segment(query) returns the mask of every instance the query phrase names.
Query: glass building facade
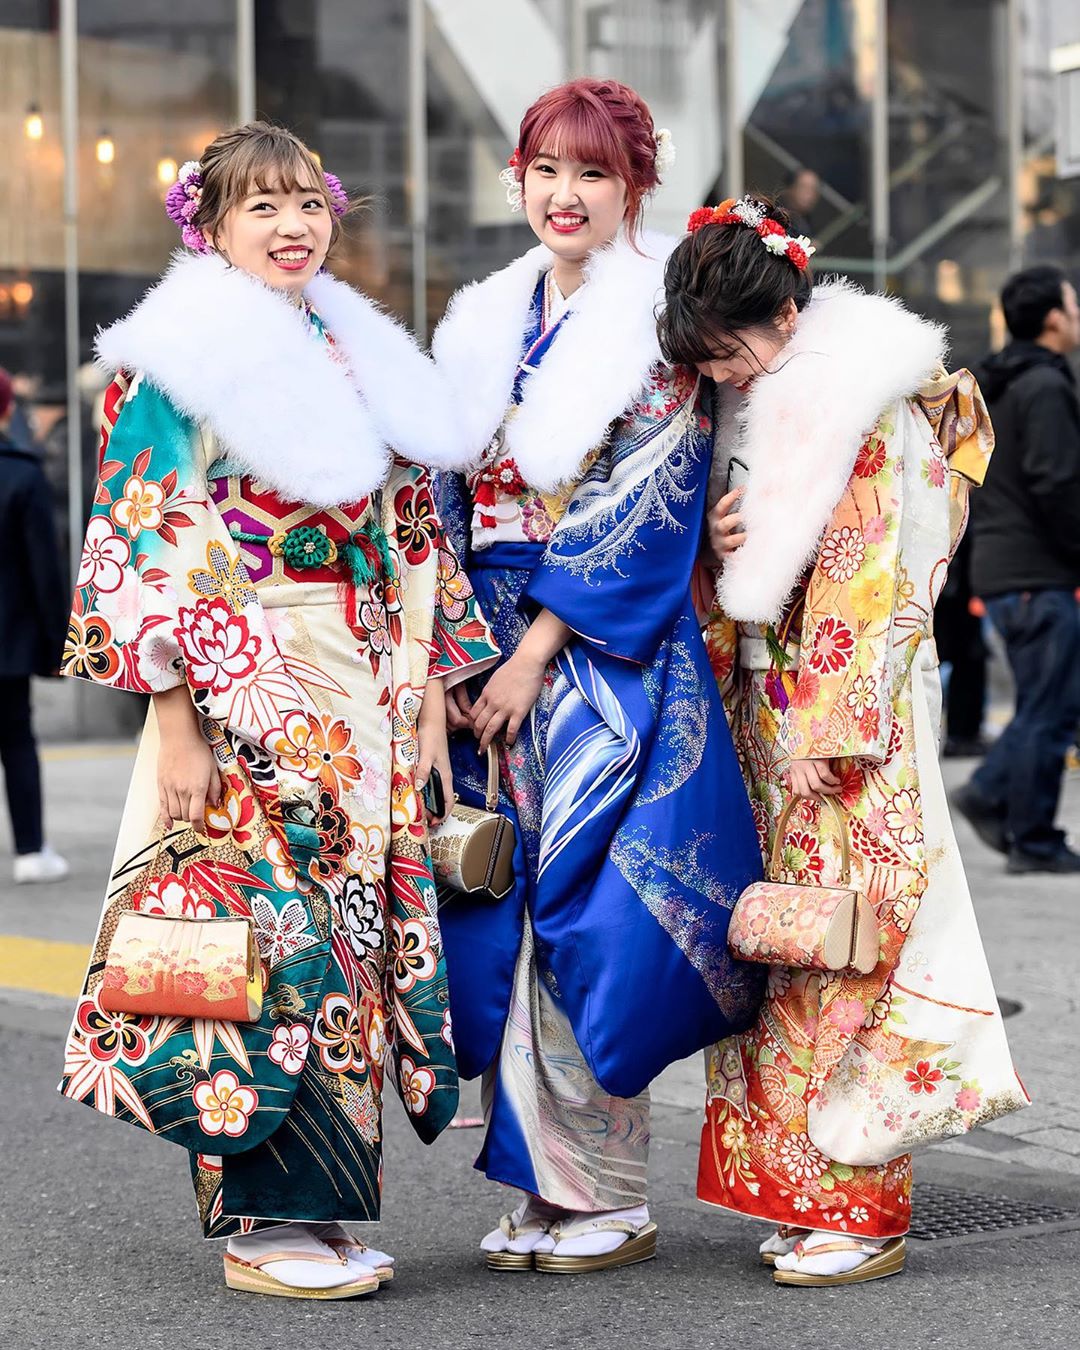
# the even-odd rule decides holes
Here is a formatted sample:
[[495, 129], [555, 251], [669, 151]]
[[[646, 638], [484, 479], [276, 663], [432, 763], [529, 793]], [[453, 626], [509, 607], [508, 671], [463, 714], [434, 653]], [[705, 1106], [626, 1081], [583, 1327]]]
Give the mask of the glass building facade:
[[1080, 5], [1071, 0], [644, 0], [205, 0], [0, 0], [0, 363], [19, 375], [24, 431], [42, 445], [61, 508], [76, 543], [93, 459], [93, 406], [100, 383], [89, 364], [93, 332], [123, 312], [158, 274], [178, 240], [161, 207], [170, 180], [220, 129], [256, 114], [293, 126], [354, 191], [370, 199], [337, 252], [334, 269], [427, 333], [455, 287], [500, 265], [529, 246], [528, 227], [509, 212], [497, 176], [512, 148], [523, 107], [541, 90], [574, 73], [610, 74], [636, 86], [674, 136], [679, 160], [651, 210], [654, 226], [677, 231], [693, 206], [751, 187], [774, 192], [800, 166], [815, 170], [822, 190], [809, 218], [823, 269], [889, 290], [951, 327], [956, 360], [974, 362], [1000, 336], [995, 296], [1009, 269], [1037, 259], [1080, 265], [1080, 179], [1059, 176], [1055, 154], [1058, 114], [1052, 52], [1080, 42]]

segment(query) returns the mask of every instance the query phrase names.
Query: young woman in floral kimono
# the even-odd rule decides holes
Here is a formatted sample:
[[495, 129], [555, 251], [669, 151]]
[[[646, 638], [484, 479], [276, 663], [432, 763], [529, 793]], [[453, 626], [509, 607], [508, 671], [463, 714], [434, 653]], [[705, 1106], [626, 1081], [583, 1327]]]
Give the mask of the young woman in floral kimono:
[[448, 697], [456, 785], [466, 802], [483, 803], [484, 748], [497, 744], [503, 789], [500, 806], [516, 824], [515, 886], [502, 901], [452, 895], [442, 912], [459, 1060], [465, 1076], [483, 1073], [487, 1134], [478, 1166], [525, 1197], [482, 1243], [492, 1269], [579, 1272], [646, 1259], [656, 1251], [646, 1192], [649, 1121], [648, 1083], [666, 1064], [751, 1021], [760, 1000], [764, 973], [727, 956], [725, 934], [733, 900], [760, 868], [750, 813], [688, 592], [704, 513], [711, 429], [695, 372], [661, 363], [653, 316], [671, 240], [638, 234], [640, 205], [659, 180], [665, 138], [634, 91], [610, 81], [580, 80], [551, 91], [526, 112], [508, 174], [540, 245], [502, 271], [458, 294], [434, 339], [437, 362], [459, 391], [476, 470], [446, 483], [445, 515], [506, 659], [483, 685], [457, 686]]
[[694, 363], [717, 382], [717, 440], [711, 528], [723, 560], [706, 637], [727, 704], [766, 858], [789, 793], [803, 799], [782, 841], [783, 878], [813, 885], [836, 882], [840, 839], [820, 798], [833, 796], [847, 817], [854, 883], [874, 905], [880, 930], [880, 960], [869, 976], [772, 967], [765, 1007], [751, 1031], [719, 1042], [708, 1055], [708, 1099], [697, 1187], [701, 1199], [776, 1226], [760, 1252], [784, 1283], [853, 1282], [898, 1272], [903, 1264], [911, 1189], [910, 1148], [967, 1130], [1026, 1104], [1027, 1097], [1014, 1072], [948, 814], [937, 759], [940, 688], [932, 632], [933, 607], [964, 524], [969, 486], [982, 480], [993, 436], [972, 375], [943, 373], [944, 333], [891, 301], [837, 281], [811, 289], [808, 241], [791, 239], [784, 214], [764, 201], [745, 199], [696, 213], [667, 266], [662, 345], [670, 359]]
[[[167, 203], [188, 247], [134, 311], [98, 337], [98, 361], [119, 373], [107, 395], [101, 470], [71, 617], [65, 673], [153, 697], [116, 849], [100, 930], [67, 1045], [63, 1094], [188, 1148], [205, 1236], [228, 1238], [225, 1274], [230, 1287], [293, 1297], [340, 1298], [371, 1291], [392, 1274], [392, 1258], [358, 1244], [340, 1223], [379, 1218], [382, 1081], [390, 1075], [420, 1136], [430, 1142], [454, 1114], [457, 1082], [420, 787], [435, 762], [449, 787], [443, 687], [494, 661], [496, 653], [436, 517], [427, 468], [459, 458], [438, 374], [405, 333], [369, 301], [320, 271], [347, 198], [292, 133], [257, 122], [220, 136], [181, 176]], [[100, 1007], [103, 967], [120, 914], [127, 910], [198, 917], [252, 915], [265, 988], [258, 1022], [108, 1013]]]

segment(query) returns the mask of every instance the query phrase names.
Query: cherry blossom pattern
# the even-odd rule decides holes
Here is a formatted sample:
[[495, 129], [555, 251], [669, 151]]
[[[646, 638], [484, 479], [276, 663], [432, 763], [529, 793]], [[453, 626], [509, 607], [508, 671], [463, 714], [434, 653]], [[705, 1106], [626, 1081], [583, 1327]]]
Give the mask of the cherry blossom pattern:
[[234, 614], [229, 606], [221, 597], [208, 600], [200, 600], [194, 608], [180, 608], [177, 634], [184, 656], [189, 684], [198, 689], [206, 689], [213, 694], [221, 694], [254, 670], [261, 643], [258, 637], [251, 634], [247, 617]]
[[295, 1075], [301, 1072], [305, 1064], [311, 1040], [311, 1031], [303, 1022], [277, 1025], [267, 1052], [269, 1059], [287, 1073]]
[[430, 1097], [436, 1085], [436, 1078], [434, 1072], [426, 1066], [418, 1068], [412, 1059], [403, 1055], [400, 1059], [399, 1069], [401, 1094], [406, 1110], [412, 1115], [423, 1115], [427, 1110]]
[[843, 583], [851, 580], [860, 568], [865, 557], [866, 547], [861, 531], [847, 524], [825, 536], [819, 555], [819, 564], [823, 572], [831, 581]]
[[199, 1113], [199, 1128], [207, 1135], [225, 1134], [230, 1137], [238, 1137], [246, 1133], [250, 1118], [258, 1106], [259, 1096], [254, 1088], [241, 1086], [235, 1073], [230, 1070], [221, 1070], [209, 1080], [202, 1080], [195, 1085], [192, 1095], [193, 1102]]
[[836, 616], [827, 616], [818, 623], [812, 640], [809, 662], [811, 668], [823, 674], [838, 673], [849, 665], [855, 648], [854, 635], [850, 627]]
[[127, 479], [121, 496], [112, 504], [110, 515], [116, 527], [126, 530], [131, 540], [137, 539], [143, 530], [150, 532], [158, 530], [164, 519], [165, 489], [160, 482], [145, 479], [138, 475], [132, 475]]
[[914, 844], [921, 840], [923, 833], [921, 797], [919, 793], [910, 789], [902, 789], [892, 795], [885, 808], [885, 818], [886, 828], [895, 840], [902, 844]]
[[859, 674], [852, 679], [846, 698], [847, 705], [856, 719], [860, 719], [877, 705], [878, 697], [875, 677], [871, 674], [863, 675]]
[[107, 518], [95, 515], [88, 524], [85, 541], [76, 582], [77, 587], [91, 586], [101, 592], [113, 592], [119, 588], [124, 578], [124, 568], [131, 556], [131, 546], [129, 541], [113, 531]]
[[932, 1067], [928, 1060], [918, 1060], [914, 1068], [906, 1069], [904, 1077], [908, 1091], [913, 1095], [933, 1095], [939, 1090], [938, 1086], [945, 1078], [944, 1072], [940, 1069]]

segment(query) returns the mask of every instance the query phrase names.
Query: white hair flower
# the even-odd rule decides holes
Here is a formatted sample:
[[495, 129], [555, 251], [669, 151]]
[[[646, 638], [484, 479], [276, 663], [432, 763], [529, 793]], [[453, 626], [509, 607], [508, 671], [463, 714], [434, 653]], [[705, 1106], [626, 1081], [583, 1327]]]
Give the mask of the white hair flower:
[[666, 128], [660, 128], [655, 134], [656, 147], [655, 170], [658, 177], [662, 180], [666, 174], [674, 164], [676, 159], [676, 151], [670, 130]]

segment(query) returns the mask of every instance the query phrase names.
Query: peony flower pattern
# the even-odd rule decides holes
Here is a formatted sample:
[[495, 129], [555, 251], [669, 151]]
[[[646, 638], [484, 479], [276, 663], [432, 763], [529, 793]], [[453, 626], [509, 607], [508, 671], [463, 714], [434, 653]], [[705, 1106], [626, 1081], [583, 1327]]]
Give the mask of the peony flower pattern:
[[198, 1082], [193, 1089], [192, 1100], [199, 1113], [199, 1128], [209, 1136], [224, 1134], [233, 1138], [241, 1136], [247, 1131], [250, 1118], [258, 1106], [259, 1096], [254, 1088], [241, 1086], [235, 1073], [229, 1070], [220, 1070], [211, 1079]]
[[150, 882], [135, 898], [134, 908], [140, 912], [150, 914], [173, 915], [191, 919], [205, 919], [215, 917], [216, 907], [213, 901], [202, 894], [175, 872], [170, 872]]
[[341, 909], [352, 946], [358, 958], [362, 959], [383, 949], [385, 935], [384, 916], [384, 900], [380, 888], [373, 884], [366, 884], [356, 875], [347, 877], [343, 888], [340, 901]]
[[177, 635], [183, 654], [189, 684], [198, 689], [206, 689], [212, 694], [223, 694], [237, 681], [254, 672], [262, 640], [251, 634], [247, 618], [233, 613], [229, 605], [221, 597], [208, 600], [200, 600], [194, 608], [180, 608]]

